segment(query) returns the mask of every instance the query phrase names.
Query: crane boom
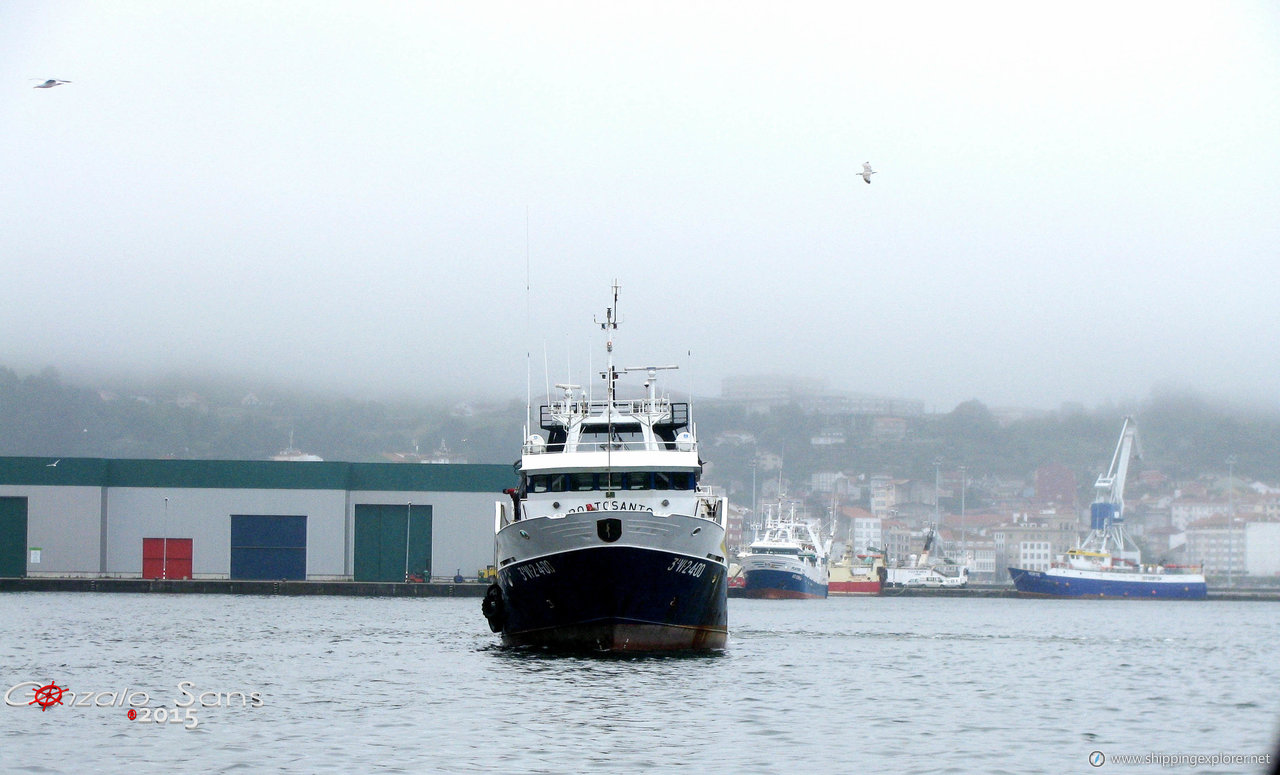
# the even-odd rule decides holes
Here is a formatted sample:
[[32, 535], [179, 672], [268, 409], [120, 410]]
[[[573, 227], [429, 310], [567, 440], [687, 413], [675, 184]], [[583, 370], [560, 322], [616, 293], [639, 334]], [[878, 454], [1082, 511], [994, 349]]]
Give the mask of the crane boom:
[[1107, 473], [1099, 476], [1095, 484], [1096, 498], [1090, 509], [1090, 533], [1081, 545], [1080, 550], [1102, 553], [1110, 552], [1119, 559], [1135, 563], [1140, 562], [1140, 553], [1125, 533], [1123, 510], [1124, 505], [1123, 496], [1130, 459], [1132, 455], [1136, 438], [1136, 425], [1131, 417], [1125, 417], [1120, 437]]
[[1115, 504], [1117, 513], [1123, 513], [1123, 494], [1136, 433], [1136, 426], [1131, 417], [1125, 417], [1120, 437], [1107, 473], [1099, 476], [1095, 484], [1096, 497], [1094, 502]]

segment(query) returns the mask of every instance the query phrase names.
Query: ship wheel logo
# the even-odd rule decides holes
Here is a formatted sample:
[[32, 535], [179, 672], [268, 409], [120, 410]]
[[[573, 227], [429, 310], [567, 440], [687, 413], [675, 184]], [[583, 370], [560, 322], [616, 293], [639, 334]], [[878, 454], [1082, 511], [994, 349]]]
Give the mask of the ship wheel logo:
[[34, 699], [27, 705], [40, 704], [42, 712], [45, 711], [51, 706], [56, 704], [61, 705], [64, 688], [58, 686], [51, 680], [48, 685], [34, 689]]

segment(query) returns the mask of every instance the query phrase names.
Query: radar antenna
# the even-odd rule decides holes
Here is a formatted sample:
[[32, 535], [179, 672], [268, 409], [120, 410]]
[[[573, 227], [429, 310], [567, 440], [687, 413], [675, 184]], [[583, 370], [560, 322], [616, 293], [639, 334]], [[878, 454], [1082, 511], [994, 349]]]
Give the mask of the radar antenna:
[[656, 366], [624, 367], [623, 372], [629, 373], [634, 372], [645, 372], [647, 377], [644, 385], [649, 403], [652, 408], [656, 401], [656, 383], [657, 371], [662, 370], [675, 370], [679, 368], [677, 365], [666, 365], [664, 366]]

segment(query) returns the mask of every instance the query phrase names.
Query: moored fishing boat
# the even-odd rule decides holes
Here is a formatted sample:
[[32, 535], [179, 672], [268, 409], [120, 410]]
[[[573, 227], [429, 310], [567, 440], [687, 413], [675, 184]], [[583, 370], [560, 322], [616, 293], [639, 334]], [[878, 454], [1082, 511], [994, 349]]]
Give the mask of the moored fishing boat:
[[846, 546], [841, 558], [831, 563], [829, 572], [828, 595], [878, 595], [882, 590], [887, 574], [883, 553], [869, 549], [864, 553], [855, 553], [851, 546]]
[[794, 503], [785, 511], [779, 503], [776, 509], [770, 508], [767, 512], [762, 534], [750, 544], [748, 552], [739, 559], [744, 579], [743, 596], [749, 598], [782, 599], [826, 598], [828, 593], [829, 571], [828, 566], [829, 542], [823, 543], [812, 523], [797, 518]]
[[[527, 429], [519, 465], [520, 485], [495, 505], [495, 582], [488, 590], [482, 608], [490, 625], [506, 645], [614, 651], [722, 650], [727, 638], [727, 566], [724, 546], [727, 499], [700, 485], [702, 465], [688, 403], [675, 403], [657, 392], [657, 372], [674, 366], [614, 369], [613, 334], [617, 327], [618, 285], [613, 285], [614, 301], [601, 325], [607, 334], [606, 401], [591, 400], [577, 385], [557, 384], [564, 396], [540, 409], [540, 434]], [[615, 385], [622, 373], [644, 372], [645, 398], [626, 399], [618, 397]]]
[[923, 548], [919, 555], [910, 555], [906, 564], [887, 568], [885, 580], [885, 587], [965, 587], [968, 583], [970, 572], [968, 560], [963, 563], [958, 563], [943, 549], [941, 539], [935, 525], [929, 524], [925, 528]]

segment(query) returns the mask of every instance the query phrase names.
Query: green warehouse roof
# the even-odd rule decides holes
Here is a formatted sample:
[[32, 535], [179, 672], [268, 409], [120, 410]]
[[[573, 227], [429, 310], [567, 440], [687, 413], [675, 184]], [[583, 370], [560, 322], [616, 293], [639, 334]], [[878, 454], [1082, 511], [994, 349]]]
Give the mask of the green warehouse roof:
[[158, 460], [71, 458], [0, 457], [0, 485], [249, 489], [297, 489], [371, 491], [499, 492], [518, 483], [511, 465], [489, 464], [426, 464], [205, 460]]

